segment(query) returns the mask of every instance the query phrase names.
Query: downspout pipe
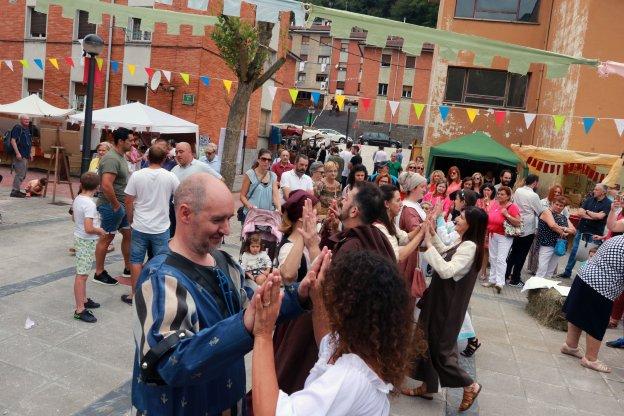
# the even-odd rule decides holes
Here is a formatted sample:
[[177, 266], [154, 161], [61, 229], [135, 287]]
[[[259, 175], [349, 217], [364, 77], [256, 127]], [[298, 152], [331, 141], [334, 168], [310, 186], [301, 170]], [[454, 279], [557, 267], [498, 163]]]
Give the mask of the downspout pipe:
[[[110, 79], [111, 56], [112, 50], [112, 38], [113, 34], [114, 22], [115, 17], [112, 14], [110, 17], [108, 38], [107, 47], [107, 61], [106, 68], [105, 89], [104, 104], [104, 108], [108, 108], [109, 89]], [[111, 4], [115, 4], [115, 0], [111, 0]]]

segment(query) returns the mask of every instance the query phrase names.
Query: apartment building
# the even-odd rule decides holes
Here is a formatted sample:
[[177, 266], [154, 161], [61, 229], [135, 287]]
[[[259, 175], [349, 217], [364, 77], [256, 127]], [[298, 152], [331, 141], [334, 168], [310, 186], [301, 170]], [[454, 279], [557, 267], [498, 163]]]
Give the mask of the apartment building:
[[[103, 63], [103, 83], [95, 88], [94, 101], [95, 109], [138, 101], [198, 124], [202, 135], [218, 141], [221, 128], [225, 127], [229, 110], [228, 97], [220, 79], [236, 80], [234, 75], [218, 56], [218, 50], [210, 38], [211, 29], [207, 28], [205, 36], [193, 36], [190, 27], [182, 27], [179, 35], [168, 35], [164, 23], [157, 23], [153, 33], [143, 29], [139, 18], [130, 18], [127, 30], [112, 26], [108, 15], [104, 15], [100, 25], [90, 24], [87, 11], [78, 11], [72, 20], [62, 16], [62, 7], [51, 5], [48, 14], [37, 13], [34, 0], [19, 0], [5, 5], [0, 17], [0, 58], [15, 61], [13, 72], [4, 66], [0, 77], [1, 103], [11, 102], [33, 93], [39, 94], [44, 100], [58, 107], [82, 109], [86, 93], [81, 62], [82, 49], [79, 41], [90, 33], [96, 33], [104, 40]], [[246, 149], [251, 154], [258, 145], [258, 137], [267, 135], [270, 122], [280, 120], [280, 100], [285, 100], [289, 92], [280, 90], [279, 97], [273, 100], [267, 86], [291, 86], [293, 65], [290, 61], [265, 86], [254, 93], [251, 99], [245, 124], [247, 132]], [[186, 8], [187, 0], [176, 0], [169, 6], [149, 0], [122, 0], [115, 3], [136, 7], [152, 7], [191, 13], [220, 14], [223, 2], [210, 2], [208, 12], [203, 12]], [[288, 49], [288, 15], [283, 13], [283, 21], [275, 26], [270, 48], [274, 58]], [[153, 92], [148, 86], [149, 78], [143, 67], [173, 71], [169, 82], [162, 76], [161, 86]], [[242, 16], [253, 18], [254, 8], [243, 3]], [[200, 74], [216, 78], [208, 88], [199, 80]], [[36, 57], [46, 62], [43, 70], [31, 63]], [[30, 60], [31, 64], [25, 69], [18, 62], [19, 58]], [[188, 86], [177, 73], [191, 74]], [[58, 58], [59, 70], [49, 63], [48, 58]], [[66, 57], [74, 58], [74, 66], [70, 68], [65, 62]], [[127, 64], [137, 65], [134, 74], [130, 73]], [[117, 62], [116, 69], [111, 67], [112, 60]], [[231, 99], [236, 88], [235, 83], [230, 94]]]
[[[320, 92], [322, 96], [320, 105], [326, 108], [331, 108], [331, 101], [336, 94], [344, 95], [348, 104], [353, 104], [357, 110], [355, 114], [355, 125], [356, 133], [363, 131], [376, 131], [390, 133], [395, 137], [410, 143], [416, 139], [422, 139], [422, 133], [424, 118], [418, 119], [414, 113], [412, 103], [417, 102], [426, 103], [433, 55], [433, 46], [425, 44], [420, 56], [409, 55], [401, 51], [403, 40], [399, 38], [389, 38], [384, 49], [367, 45], [365, 41], [366, 32], [353, 30], [348, 38], [343, 39], [331, 37], [329, 24], [314, 24], [309, 28], [291, 28], [292, 52], [301, 59], [296, 68], [295, 85], [299, 90], [298, 100], [301, 107], [310, 105], [310, 92]], [[389, 104], [392, 100], [398, 103], [397, 109], [393, 114]], [[362, 106], [362, 98], [370, 99], [370, 106]]]
[[[444, 104], [454, 106], [445, 122], [436, 110], [428, 111], [424, 144], [428, 147], [480, 130], [487, 132], [503, 145], [520, 144], [620, 155], [624, 147], [612, 120], [600, 120], [600, 117], [624, 118], [621, 101], [624, 89], [621, 77], [600, 78], [595, 68], [572, 65], [567, 76], [563, 78], [547, 79], [544, 66], [532, 63], [526, 76], [506, 72], [507, 61], [495, 56], [491, 69], [473, 65], [470, 54], [461, 54], [457, 63], [448, 63], [437, 58], [432, 68], [430, 102], [433, 106]], [[622, 62], [624, 58], [624, 32], [617, 30], [624, 12], [624, 2], [615, 0], [599, 1], [573, 0], [515, 0], [482, 2], [477, 0], [440, 0], [438, 28], [455, 32], [481, 36], [515, 44], [571, 55]], [[598, 118], [588, 135], [584, 131], [582, 119], [570, 116]], [[489, 109], [508, 111], [504, 123], [497, 124]], [[470, 123], [464, 110], [467, 106], [481, 110], [474, 123]], [[551, 115], [563, 115], [567, 118], [559, 132], [554, 128]], [[524, 113], [539, 114], [529, 128], [525, 126]]]

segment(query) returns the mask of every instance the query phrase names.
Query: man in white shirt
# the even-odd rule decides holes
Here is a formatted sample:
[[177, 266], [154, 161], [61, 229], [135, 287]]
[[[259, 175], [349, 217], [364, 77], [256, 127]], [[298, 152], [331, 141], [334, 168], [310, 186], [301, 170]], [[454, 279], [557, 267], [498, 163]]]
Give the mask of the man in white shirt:
[[520, 277], [522, 269], [534, 239], [536, 231], [536, 219], [545, 209], [541, 203], [539, 196], [536, 192], [539, 182], [539, 177], [534, 174], [530, 174], [526, 177], [524, 186], [517, 189], [513, 196], [513, 203], [519, 207], [522, 221], [522, 235], [515, 237], [508, 258], [507, 265], [506, 276], [511, 276], [511, 280], [508, 286], [517, 287], [521, 287], [524, 285]]
[[374, 152], [373, 159], [373, 163], [375, 171], [376, 172], [381, 163], [385, 162], [388, 160], [388, 156], [384, 149], [384, 147], [380, 145], [378, 148], [378, 150]]
[[306, 155], [300, 154], [297, 157], [294, 169], [283, 173], [281, 178], [280, 185], [283, 191], [284, 200], [287, 200], [291, 192], [295, 190], [300, 189], [313, 193], [313, 187], [314, 185], [311, 177], [305, 174], [308, 166], [309, 160]]
[[190, 144], [186, 142], [181, 142], [176, 145], [176, 161], [179, 163], [171, 171], [177, 176], [180, 182], [192, 174], [203, 172], [208, 173], [222, 180], [223, 178], [221, 174], [208, 165], [194, 158]]
[[221, 167], [221, 162], [220, 158], [217, 154], [217, 149], [218, 151], [217, 145], [213, 143], [209, 143], [206, 148], [204, 156], [200, 157], [200, 161], [205, 163], [209, 166], [215, 171], [220, 173]]
[[352, 143], [348, 142], [345, 149], [339, 153], [339, 157], [340, 156], [344, 162], [343, 167], [341, 174], [342, 179], [341, 183], [343, 188], [346, 186], [348, 177], [350, 170], [349, 164], [353, 155], [351, 148], [352, 148]]
[[160, 145], [153, 145], [150, 149], [148, 156], [149, 166], [134, 173], [130, 178], [125, 189], [126, 214], [132, 229], [130, 256], [131, 295], [122, 295], [120, 300], [131, 305], [135, 290], [136, 283], [141, 272], [143, 263], [149, 249], [154, 256], [167, 253], [170, 234], [169, 203], [180, 182], [174, 174], [161, 167], [168, 153]]

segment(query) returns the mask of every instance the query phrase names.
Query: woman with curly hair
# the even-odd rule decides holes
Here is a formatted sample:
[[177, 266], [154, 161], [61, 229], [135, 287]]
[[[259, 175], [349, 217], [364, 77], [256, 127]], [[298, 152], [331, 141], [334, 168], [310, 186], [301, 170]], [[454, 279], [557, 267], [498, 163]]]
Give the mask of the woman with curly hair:
[[336, 180], [338, 172], [338, 164], [332, 161], [329, 161], [324, 164], [325, 177], [323, 178], [314, 185], [314, 193], [321, 205], [318, 208], [318, 215], [324, 217], [327, 213], [332, 201], [340, 199], [342, 192], [342, 187], [340, 182]]
[[350, 170], [347, 181], [347, 185], [344, 188], [342, 194], [343, 197], [346, 197], [347, 193], [354, 187], [356, 182], [364, 182], [368, 179], [368, 174], [367, 170], [365, 166], [361, 164], [357, 164]]
[[395, 385], [399, 385], [406, 374], [412, 348], [411, 312], [406, 287], [395, 265], [389, 260], [372, 251], [356, 251], [343, 254], [332, 262], [331, 254], [324, 249], [322, 263], [305, 276], [310, 283], [310, 296], [312, 300], [315, 337], [319, 347], [318, 359], [311, 371], [302, 390], [289, 395], [279, 390], [273, 360], [271, 336], [283, 295], [269, 281], [254, 294], [251, 307], [255, 309], [253, 358], [252, 366], [253, 410], [255, 416], [324, 415], [338, 416], [343, 415], [384, 416], [390, 413], [389, 394]]

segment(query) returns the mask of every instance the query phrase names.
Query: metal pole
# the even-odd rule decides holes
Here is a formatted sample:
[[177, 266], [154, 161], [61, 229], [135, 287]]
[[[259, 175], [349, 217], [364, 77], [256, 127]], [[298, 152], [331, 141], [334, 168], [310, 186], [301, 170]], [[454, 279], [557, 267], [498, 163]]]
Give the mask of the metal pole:
[[83, 132], [82, 155], [81, 174], [87, 172], [91, 157], [91, 137], [92, 121], [93, 101], [96, 61], [95, 56], [90, 54], [89, 57], [89, 63], [87, 85], [87, 93], [85, 109], [85, 114]]
[[348, 140], [349, 134], [350, 124], [351, 106], [349, 105], [347, 109], [347, 123], [346, 127], [345, 140]]

